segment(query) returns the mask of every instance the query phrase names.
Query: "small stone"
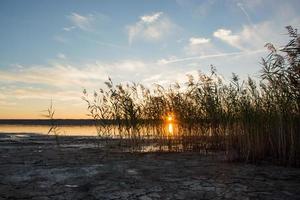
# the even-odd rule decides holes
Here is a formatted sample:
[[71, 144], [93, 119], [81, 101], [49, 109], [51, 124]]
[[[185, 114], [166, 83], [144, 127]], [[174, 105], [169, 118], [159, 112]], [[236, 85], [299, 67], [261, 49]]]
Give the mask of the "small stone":
[[228, 199], [229, 199], [233, 198], [233, 194], [230, 192], [229, 192], [225, 194], [225, 198]]
[[215, 191], [215, 187], [204, 187], [202, 188], [206, 191]]
[[205, 189], [200, 185], [192, 185], [190, 188], [190, 189], [195, 191], [199, 191]]
[[137, 169], [128, 169], [127, 172], [128, 174], [133, 175], [137, 175], [139, 173], [135, 170]]
[[151, 187], [149, 190], [149, 191], [154, 192], [161, 192], [163, 190], [161, 186], [153, 186], [155, 187]]
[[141, 200], [151, 200], [153, 199], [145, 195], [138, 198]]
[[205, 193], [205, 198], [208, 199], [213, 199], [216, 195], [216, 193], [214, 192], [209, 192]]
[[68, 184], [64, 186], [66, 187], [73, 188], [77, 188], [78, 186], [79, 185], [74, 185]]
[[178, 200], [184, 200], [185, 198], [183, 194], [175, 194], [174, 197]]

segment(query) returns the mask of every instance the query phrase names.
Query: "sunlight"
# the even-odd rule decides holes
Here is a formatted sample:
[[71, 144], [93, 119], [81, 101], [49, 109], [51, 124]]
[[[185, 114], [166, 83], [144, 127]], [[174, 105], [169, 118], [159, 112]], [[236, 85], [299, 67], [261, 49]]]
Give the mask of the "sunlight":
[[174, 131], [174, 123], [173, 125], [174, 119], [174, 114], [172, 113], [168, 113], [168, 115], [166, 117], [166, 131], [167, 129], [168, 136], [173, 135]]
[[174, 120], [174, 118], [172, 113], [169, 113], [166, 118], [168, 122], [170, 122]]
[[169, 134], [173, 134], [173, 125], [174, 124], [170, 123], [168, 125], [168, 132]]

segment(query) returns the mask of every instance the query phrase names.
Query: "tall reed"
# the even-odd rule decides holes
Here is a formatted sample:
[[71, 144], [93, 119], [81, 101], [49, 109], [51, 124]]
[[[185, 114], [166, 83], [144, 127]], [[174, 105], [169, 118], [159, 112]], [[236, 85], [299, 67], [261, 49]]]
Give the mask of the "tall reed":
[[[168, 150], [180, 149], [182, 151], [225, 151], [229, 158], [251, 162], [256, 162], [267, 159], [279, 164], [299, 166], [300, 162], [300, 59], [300, 37], [297, 30], [288, 25], [287, 29], [290, 40], [282, 49], [277, 49], [270, 43], [265, 44], [270, 52], [262, 61], [261, 79], [255, 80], [250, 77], [242, 82], [237, 75], [233, 74], [229, 83], [222, 80], [213, 65], [209, 74], [199, 73], [197, 77], [188, 75], [186, 84], [182, 85], [175, 83], [166, 88], [160, 85], [150, 89], [140, 84], [114, 85], [110, 78], [106, 83], [106, 88], [96, 91], [91, 97], [85, 90], [83, 98], [87, 103], [90, 115], [94, 118], [100, 136], [111, 137], [111, 132], [105, 122], [109, 120], [118, 125], [117, 137], [124, 140], [127, 145], [137, 146], [146, 141], [154, 141], [162, 146], [168, 146]], [[165, 119], [170, 113], [175, 117], [176, 133], [171, 137], [164, 129]], [[149, 136], [150, 131], [153, 135]]]

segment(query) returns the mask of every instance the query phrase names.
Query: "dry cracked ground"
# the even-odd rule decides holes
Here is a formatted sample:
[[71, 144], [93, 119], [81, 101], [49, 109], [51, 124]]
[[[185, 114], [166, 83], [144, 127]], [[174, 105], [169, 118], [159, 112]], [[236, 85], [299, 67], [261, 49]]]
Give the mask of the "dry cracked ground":
[[229, 163], [224, 161], [217, 156], [205, 156], [194, 153], [139, 153], [105, 152], [101, 149], [95, 147], [93, 139], [81, 137], [71, 137], [62, 139], [60, 147], [56, 147], [54, 138], [47, 136], [6, 134], [2, 133], [0, 137], [0, 199], [39, 199], [43, 200], [50, 199], [69, 199], [73, 200], [80, 199], [88, 200], [97, 199], [138, 199], [142, 200], [159, 199], [239, 199], [243, 200], [250, 199], [300, 199], [300, 169], [266, 165], [254, 165], [239, 163]]

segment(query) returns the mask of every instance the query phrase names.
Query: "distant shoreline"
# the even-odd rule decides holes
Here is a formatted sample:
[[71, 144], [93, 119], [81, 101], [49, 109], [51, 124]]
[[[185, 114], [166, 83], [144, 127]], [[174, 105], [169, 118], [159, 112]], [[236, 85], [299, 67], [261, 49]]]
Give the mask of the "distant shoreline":
[[[49, 124], [54, 123], [57, 125], [95, 125], [95, 122], [97, 122], [93, 119], [55, 119], [52, 121], [48, 119], [0, 119], [0, 125], [51, 125]], [[119, 123], [115, 120], [101, 120], [103, 123], [109, 125], [115, 125]], [[158, 120], [144, 120], [139, 122], [140, 123], [142, 123], [146, 121], [149, 122], [154, 122]], [[100, 120], [98, 121], [99, 123], [100, 121]], [[122, 124], [124, 122], [123, 120]]]
[[[94, 125], [95, 123], [96, 122], [92, 119], [56, 119], [51, 122], [51, 120], [47, 119], [0, 119], [0, 125], [49, 125], [53, 122], [58, 125]], [[114, 124], [116, 123], [112, 120], [104, 120], [103, 122], [107, 124]]]

